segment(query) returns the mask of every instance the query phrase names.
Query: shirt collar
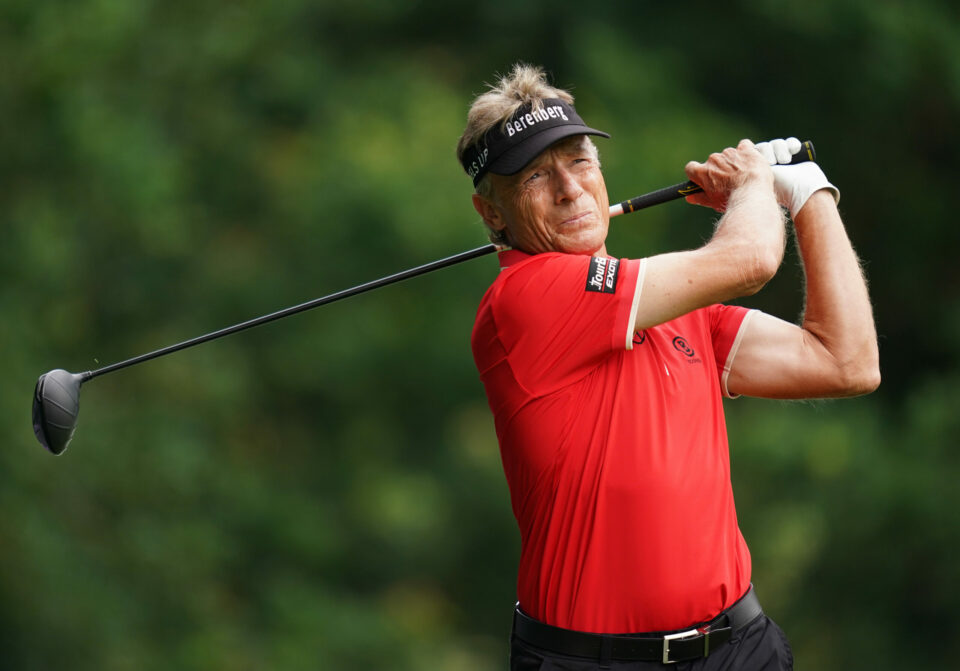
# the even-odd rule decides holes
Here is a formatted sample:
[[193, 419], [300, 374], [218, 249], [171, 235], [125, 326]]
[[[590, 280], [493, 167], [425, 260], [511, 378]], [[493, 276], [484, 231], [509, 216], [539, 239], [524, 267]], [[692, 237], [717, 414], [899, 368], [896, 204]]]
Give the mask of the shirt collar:
[[516, 249], [506, 249], [498, 253], [501, 270], [504, 270], [525, 260], [532, 257], [531, 255]]

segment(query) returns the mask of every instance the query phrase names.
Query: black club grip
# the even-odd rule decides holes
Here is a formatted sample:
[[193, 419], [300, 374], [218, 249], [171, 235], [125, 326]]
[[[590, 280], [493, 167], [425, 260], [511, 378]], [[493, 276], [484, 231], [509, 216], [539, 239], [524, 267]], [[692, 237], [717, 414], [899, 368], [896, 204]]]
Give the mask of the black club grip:
[[[687, 196], [702, 191], [701, 187], [691, 181], [687, 181], [670, 186], [621, 202], [610, 207], [610, 215], [614, 216], [635, 211]], [[812, 141], [802, 141], [801, 150], [794, 154], [790, 164], [816, 161], [816, 152]]]

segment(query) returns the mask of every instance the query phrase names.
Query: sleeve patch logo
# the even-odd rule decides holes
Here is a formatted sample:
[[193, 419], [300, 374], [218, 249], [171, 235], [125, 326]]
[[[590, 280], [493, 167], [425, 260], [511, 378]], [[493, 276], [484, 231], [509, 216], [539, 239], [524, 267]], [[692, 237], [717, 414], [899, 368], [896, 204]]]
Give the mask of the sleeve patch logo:
[[619, 260], [612, 258], [593, 257], [590, 262], [586, 286], [586, 291], [611, 294], [615, 293], [619, 270]]

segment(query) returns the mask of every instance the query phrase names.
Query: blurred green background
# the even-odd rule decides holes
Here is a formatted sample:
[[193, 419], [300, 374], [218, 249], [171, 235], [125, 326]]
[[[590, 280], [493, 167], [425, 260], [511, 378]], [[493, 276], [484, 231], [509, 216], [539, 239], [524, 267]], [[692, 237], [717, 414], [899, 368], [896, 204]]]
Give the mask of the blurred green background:
[[[543, 64], [559, 86], [572, 88], [583, 117], [614, 136], [600, 145], [612, 201], [681, 181], [685, 162], [739, 141], [793, 135], [816, 140], [824, 170], [843, 192], [841, 209], [869, 276], [881, 342], [883, 385], [873, 396], [840, 402], [786, 403], [744, 399], [728, 404], [735, 491], [760, 598], [790, 636], [801, 669], [957, 668], [960, 528], [960, 368], [960, 279], [955, 205], [960, 149], [960, 21], [955, 4], [938, 0], [691, 3], [450, 2], [326, 1], [1, 0], [0, 5], [0, 349], [6, 362], [0, 397], [0, 667], [12, 669], [447, 669], [455, 671], [505, 669], [518, 544], [488, 408], [470, 356], [469, 337], [476, 305], [497, 270], [493, 258], [474, 261], [96, 380], [84, 388], [80, 428], [68, 452], [56, 459], [38, 447], [29, 424], [29, 397], [38, 375], [52, 368], [87, 370], [487, 242], [453, 151], [471, 98], [518, 59]], [[713, 213], [678, 202], [615, 220], [607, 247], [616, 256], [640, 256], [699, 245], [710, 235]], [[793, 254], [772, 283], [745, 303], [793, 320], [802, 309], [801, 272]]]

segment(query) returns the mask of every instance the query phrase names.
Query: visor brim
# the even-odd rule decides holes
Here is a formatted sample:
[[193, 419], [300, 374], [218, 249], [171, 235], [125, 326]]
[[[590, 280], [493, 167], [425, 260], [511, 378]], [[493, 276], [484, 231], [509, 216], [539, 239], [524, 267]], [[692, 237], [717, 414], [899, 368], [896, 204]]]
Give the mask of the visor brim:
[[505, 176], [514, 175], [518, 173], [546, 149], [558, 141], [574, 135], [591, 135], [609, 138], [609, 134], [584, 125], [568, 124], [545, 129], [506, 151], [487, 168], [487, 172]]

